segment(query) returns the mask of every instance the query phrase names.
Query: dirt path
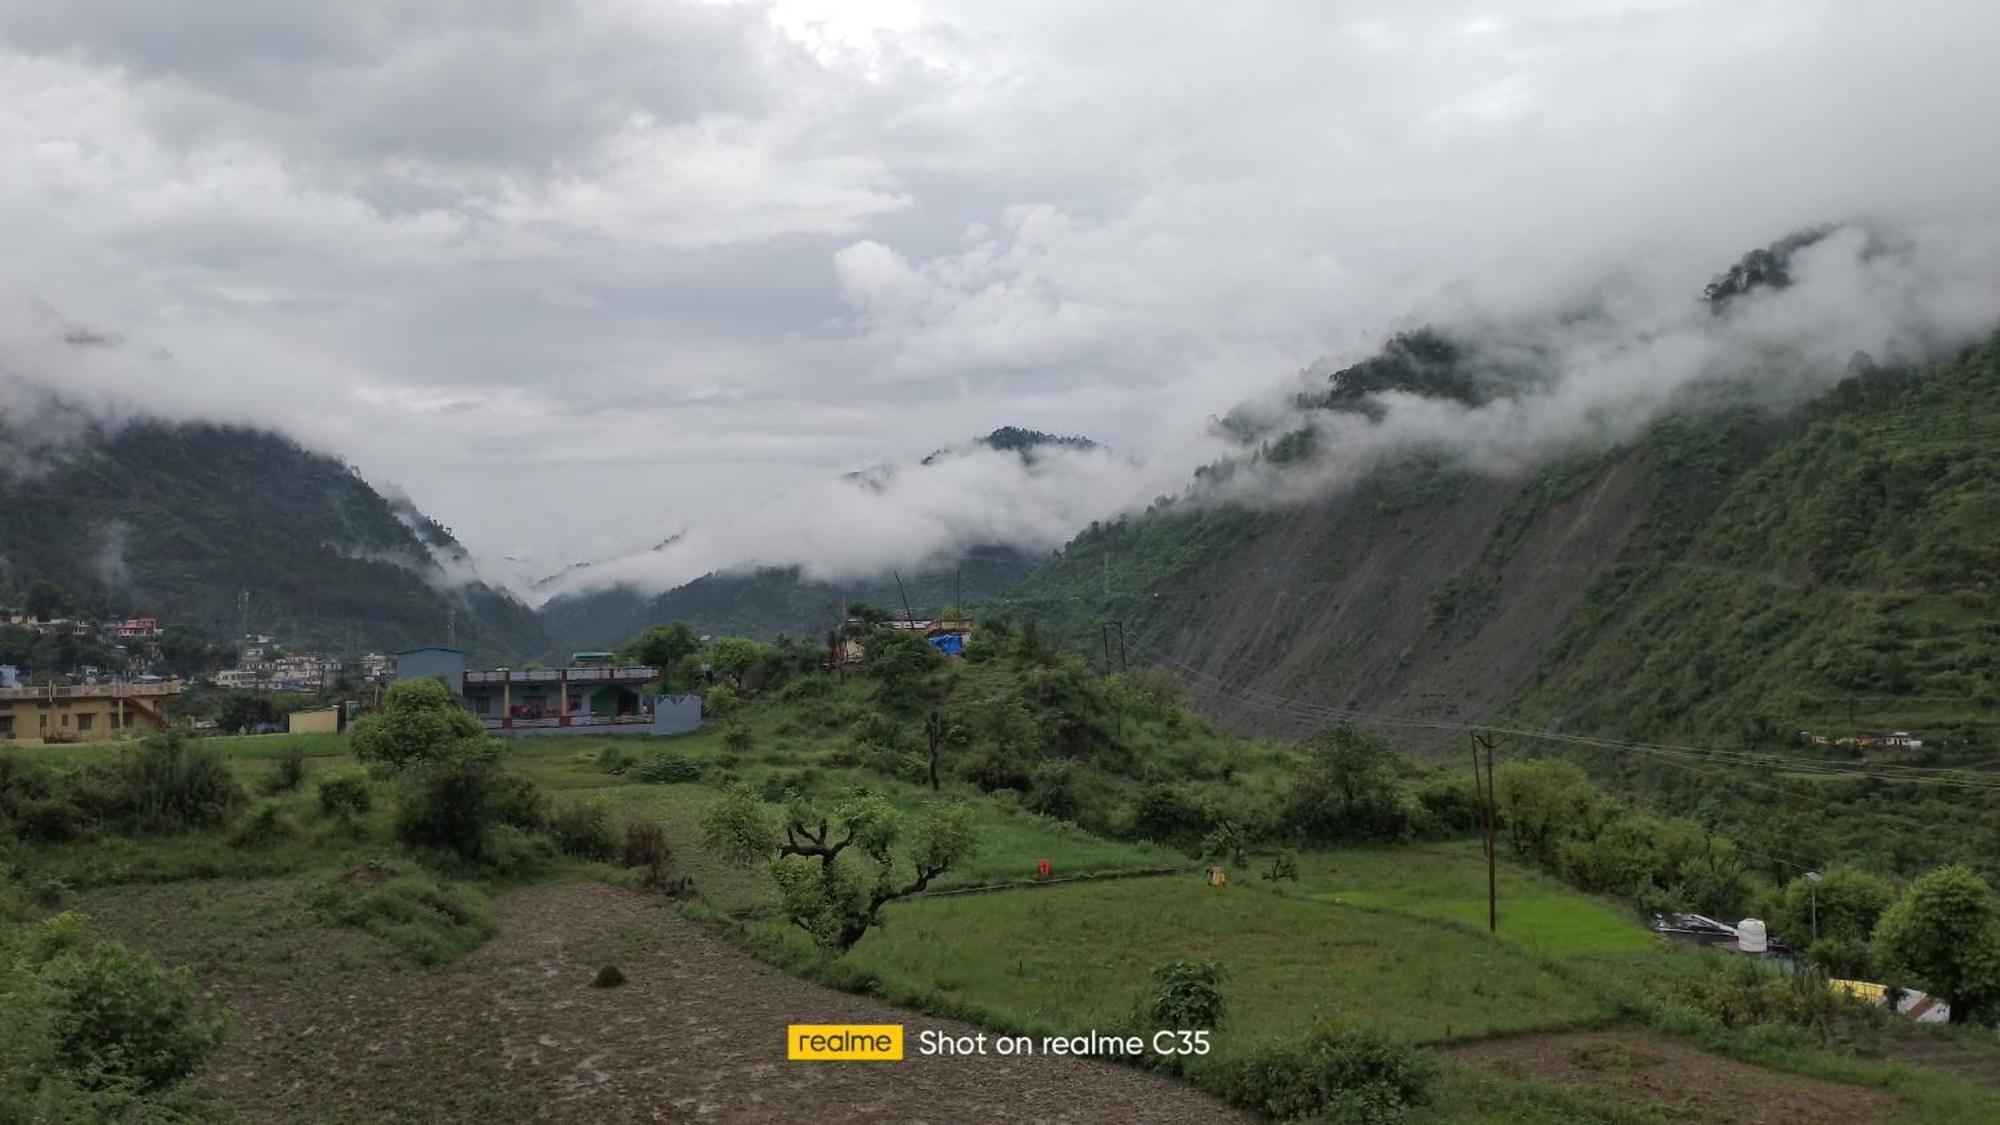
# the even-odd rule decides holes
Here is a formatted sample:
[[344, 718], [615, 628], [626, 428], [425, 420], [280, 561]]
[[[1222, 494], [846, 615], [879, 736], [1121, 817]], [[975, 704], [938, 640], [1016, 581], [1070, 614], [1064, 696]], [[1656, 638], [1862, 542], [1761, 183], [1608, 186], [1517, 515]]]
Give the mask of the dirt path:
[[[807, 983], [761, 963], [649, 898], [593, 883], [517, 890], [499, 901], [500, 936], [441, 973], [367, 967], [279, 980], [218, 981], [238, 1025], [204, 1081], [249, 1120], [587, 1121], [1194, 1122], [1248, 1120], [1187, 1086], [1126, 1067], [1064, 1058], [909, 1058], [898, 1064], [787, 1063], [782, 1055], [787, 1023], [903, 1023], [911, 1055], [923, 1027], [968, 1034], [975, 1029]], [[596, 970], [617, 964], [628, 983], [607, 989], [589, 987]]]
[[1735, 1122], [1744, 1125], [1858, 1125], [1892, 1119], [1897, 1109], [1896, 1099], [1881, 1091], [1765, 1069], [1701, 1051], [1689, 1044], [1638, 1029], [1525, 1035], [1484, 1041], [1443, 1049], [1447, 1058], [1512, 1077], [1595, 1087], [1623, 1099], [1690, 1120]]

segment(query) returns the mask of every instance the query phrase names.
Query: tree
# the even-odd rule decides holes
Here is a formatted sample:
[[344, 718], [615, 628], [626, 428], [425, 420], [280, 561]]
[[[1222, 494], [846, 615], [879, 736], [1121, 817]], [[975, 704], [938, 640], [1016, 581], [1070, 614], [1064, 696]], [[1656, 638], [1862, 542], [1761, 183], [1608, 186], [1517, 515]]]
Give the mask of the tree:
[[1879, 964], [1892, 978], [1907, 976], [1950, 1003], [1952, 1022], [1962, 1022], [2000, 1001], [2000, 905], [1989, 885], [1967, 866], [1953, 865], [1936, 869], [1915, 881], [1901, 899], [1884, 911], [1874, 933], [1874, 952]]
[[708, 845], [740, 863], [768, 862], [786, 916], [824, 948], [845, 951], [855, 945], [876, 922], [887, 903], [925, 890], [935, 878], [972, 855], [977, 843], [970, 809], [958, 801], [935, 804], [926, 811], [907, 850], [914, 877], [904, 884], [894, 879], [895, 853], [903, 834], [902, 815], [883, 798], [862, 793], [826, 812], [794, 793], [774, 819], [769, 808], [746, 789], [732, 788], [708, 811], [704, 826]]
[[943, 656], [924, 639], [913, 632], [878, 627], [869, 633], [865, 642], [863, 670], [877, 682], [880, 697], [885, 704], [893, 705], [911, 700], [919, 694], [925, 675], [943, 663]]
[[1407, 834], [1412, 818], [1396, 776], [1400, 759], [1388, 742], [1344, 724], [1322, 730], [1308, 742], [1309, 763], [1283, 807], [1282, 820], [1290, 830], [1316, 840], [1389, 839]]
[[1803, 875], [1786, 883], [1777, 909], [1771, 913], [1776, 933], [1796, 947], [1816, 939], [1860, 943], [1868, 942], [1883, 914], [1896, 900], [1896, 887], [1890, 879], [1852, 866], [1829, 866], [1815, 887]]
[[685, 623], [675, 622], [650, 627], [631, 640], [618, 654], [619, 660], [660, 668], [663, 675], [669, 672], [682, 660], [696, 651], [700, 641]]
[[1556, 863], [1559, 842], [1567, 835], [1591, 835], [1606, 805], [1583, 772], [1572, 763], [1546, 759], [1512, 764], [1498, 771], [1495, 778], [1495, 808], [1517, 854], [1547, 864]]
[[481, 745], [486, 733], [478, 720], [468, 713], [440, 679], [423, 678], [399, 682], [392, 686], [382, 711], [357, 720], [351, 741], [356, 759], [390, 770], [455, 756]]
[[740, 637], [720, 637], [711, 642], [705, 651], [708, 662], [716, 673], [726, 677], [732, 685], [741, 687], [744, 674], [763, 659], [767, 647], [749, 639]]
[[963, 728], [934, 707], [927, 715], [924, 728], [928, 757], [929, 782], [934, 792], [941, 789], [940, 768], [942, 753], [949, 746], [963, 745], [966, 736]]

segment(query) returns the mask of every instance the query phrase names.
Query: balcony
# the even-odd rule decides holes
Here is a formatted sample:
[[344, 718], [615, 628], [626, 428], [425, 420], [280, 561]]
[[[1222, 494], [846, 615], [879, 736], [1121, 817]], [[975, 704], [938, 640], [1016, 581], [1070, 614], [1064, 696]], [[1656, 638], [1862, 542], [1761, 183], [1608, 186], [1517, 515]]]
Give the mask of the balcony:
[[621, 666], [617, 667], [586, 667], [522, 670], [507, 669], [465, 672], [464, 681], [467, 685], [478, 684], [603, 683], [643, 684], [659, 678], [659, 670], [645, 666]]
[[571, 727], [645, 726], [652, 724], [652, 715], [644, 713], [631, 715], [603, 716], [586, 713], [577, 713], [566, 717], [546, 716], [535, 718], [516, 718], [509, 722], [498, 718], [482, 717], [480, 721], [485, 729], [492, 731], [517, 731]]

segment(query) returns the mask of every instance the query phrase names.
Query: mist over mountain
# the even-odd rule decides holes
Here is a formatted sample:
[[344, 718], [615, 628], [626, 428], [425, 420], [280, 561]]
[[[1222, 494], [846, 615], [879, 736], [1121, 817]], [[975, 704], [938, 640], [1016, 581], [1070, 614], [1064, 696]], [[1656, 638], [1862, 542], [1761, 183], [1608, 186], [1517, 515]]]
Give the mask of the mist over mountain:
[[108, 421], [60, 400], [41, 399], [33, 409], [0, 414], [0, 448], [37, 451], [0, 471], [0, 602], [18, 606], [23, 593], [40, 583], [54, 586], [68, 614], [151, 616], [222, 642], [246, 627], [298, 646], [347, 652], [443, 642], [449, 635], [480, 656], [508, 661], [548, 650], [549, 638], [532, 610], [483, 581], [468, 554], [445, 527], [423, 515], [405, 495], [378, 492], [345, 464], [265, 429], [141, 420]]

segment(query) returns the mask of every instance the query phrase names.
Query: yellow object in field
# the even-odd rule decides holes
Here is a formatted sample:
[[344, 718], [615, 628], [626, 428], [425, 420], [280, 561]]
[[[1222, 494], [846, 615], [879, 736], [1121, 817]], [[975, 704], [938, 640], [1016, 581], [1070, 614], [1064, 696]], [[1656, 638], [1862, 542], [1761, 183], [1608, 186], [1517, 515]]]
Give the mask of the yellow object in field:
[[1206, 880], [1211, 887], [1222, 887], [1226, 885], [1226, 875], [1222, 867], [1218, 865], [1212, 865], [1207, 869]]

